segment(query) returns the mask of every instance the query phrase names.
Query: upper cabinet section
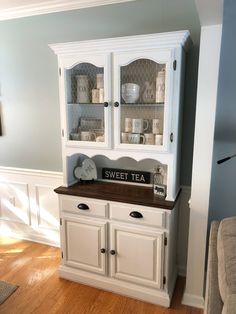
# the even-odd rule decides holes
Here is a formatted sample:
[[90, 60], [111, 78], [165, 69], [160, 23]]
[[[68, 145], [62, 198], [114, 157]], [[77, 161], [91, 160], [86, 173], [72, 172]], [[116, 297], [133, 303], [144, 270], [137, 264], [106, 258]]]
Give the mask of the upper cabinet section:
[[119, 148], [128, 148], [143, 149], [145, 144], [145, 150], [158, 150], [160, 151], [167, 150], [168, 144], [168, 133], [170, 129], [171, 101], [170, 103], [171, 96], [170, 87], [173, 76], [171, 73], [170, 65], [173, 61], [173, 56], [170, 49], [165, 50], [152, 49], [136, 52], [122, 52], [114, 53], [114, 80], [115, 120], [117, 133], [115, 133], [115, 146]]
[[180, 69], [175, 73], [177, 61], [181, 66], [182, 53], [188, 42], [189, 35], [188, 31], [156, 34], [71, 43], [50, 45], [58, 56], [60, 81], [60, 92], [62, 119], [62, 134], [65, 147], [92, 148], [105, 148], [123, 150], [153, 152], [170, 152], [173, 139], [177, 141], [177, 131], [180, 90]]
[[76, 58], [69, 58], [64, 61], [61, 68], [62, 104], [63, 119], [62, 123], [64, 126], [64, 135], [67, 145], [90, 147], [109, 147], [111, 142], [110, 137], [110, 116], [111, 116], [109, 103], [111, 90], [110, 83], [110, 55], [105, 54], [101, 55], [81, 55]]

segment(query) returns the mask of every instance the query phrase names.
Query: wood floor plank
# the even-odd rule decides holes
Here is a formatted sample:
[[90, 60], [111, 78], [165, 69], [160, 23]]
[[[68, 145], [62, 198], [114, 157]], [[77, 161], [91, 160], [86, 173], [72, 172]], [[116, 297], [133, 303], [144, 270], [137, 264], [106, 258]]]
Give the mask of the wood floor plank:
[[23, 241], [6, 238], [0, 238], [0, 280], [4, 280], [20, 286], [0, 307], [0, 314], [40, 314], [44, 313], [51, 314], [150, 314], [203, 314], [202, 310], [182, 305], [181, 300], [185, 282], [183, 278], [179, 278], [177, 284], [171, 306], [169, 309], [112, 293], [59, 278], [58, 273], [58, 269], [60, 261], [60, 250], [57, 248], [35, 243], [28, 241]]

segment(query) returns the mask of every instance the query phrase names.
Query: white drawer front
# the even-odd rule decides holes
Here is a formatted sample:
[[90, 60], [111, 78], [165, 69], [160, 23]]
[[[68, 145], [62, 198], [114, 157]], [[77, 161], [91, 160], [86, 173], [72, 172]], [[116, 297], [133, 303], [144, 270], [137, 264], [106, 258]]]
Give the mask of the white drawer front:
[[65, 197], [61, 197], [61, 210], [67, 212], [69, 212], [85, 216], [91, 216], [105, 218], [107, 217], [108, 203], [106, 202], [94, 199], [85, 198], [77, 197], [67, 197], [63, 196]]
[[[134, 205], [129, 205], [111, 204], [110, 207], [110, 218], [116, 220], [123, 221], [131, 223], [146, 225], [147, 225], [164, 228], [166, 227], [166, 214], [165, 212], [160, 210], [161, 209], [151, 209], [140, 206]], [[142, 217], [140, 218], [136, 218], [129, 215], [133, 212], [133, 216], [138, 216], [142, 215]]]

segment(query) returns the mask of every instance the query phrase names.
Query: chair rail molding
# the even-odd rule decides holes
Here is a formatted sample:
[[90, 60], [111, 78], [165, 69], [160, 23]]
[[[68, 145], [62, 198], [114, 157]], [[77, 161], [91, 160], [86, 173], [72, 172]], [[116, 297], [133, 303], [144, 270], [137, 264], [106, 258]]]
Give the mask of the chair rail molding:
[[105, 5], [135, 1], [137, 0], [73, 0], [67, 1], [63, 0], [39, 1], [34, 3], [28, 4], [24, 4], [26, 1], [22, 0], [17, 3], [22, 3], [22, 5], [14, 6], [9, 4], [5, 7], [0, 5], [0, 21], [25, 17], [52, 13], [72, 10], [76, 10], [86, 8]]

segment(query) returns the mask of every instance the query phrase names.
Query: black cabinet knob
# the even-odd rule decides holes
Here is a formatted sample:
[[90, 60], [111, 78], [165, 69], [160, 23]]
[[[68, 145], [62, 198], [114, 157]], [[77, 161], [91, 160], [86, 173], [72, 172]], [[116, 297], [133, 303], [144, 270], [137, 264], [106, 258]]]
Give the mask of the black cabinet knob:
[[132, 211], [129, 215], [134, 218], [143, 218], [143, 216], [140, 212], [134, 211]]
[[100, 252], [103, 254], [107, 251], [106, 250], [105, 248], [101, 248]]
[[77, 207], [78, 209], [83, 210], [89, 210], [89, 206], [83, 203], [80, 203]]
[[115, 102], [114, 105], [114, 107], [119, 107], [119, 102]]
[[109, 103], [108, 105], [108, 102], [104, 102], [104, 107], [108, 107]]
[[115, 250], [110, 250], [110, 254], [113, 255], [117, 254], [116, 253]]

